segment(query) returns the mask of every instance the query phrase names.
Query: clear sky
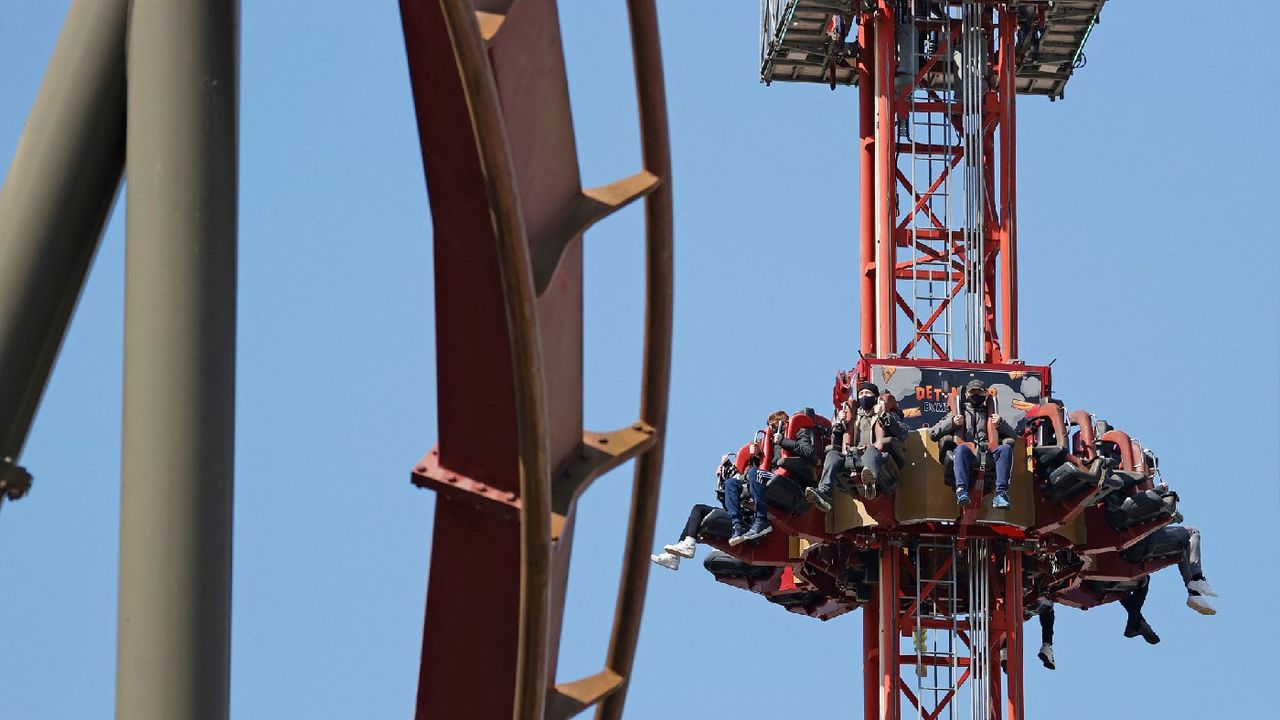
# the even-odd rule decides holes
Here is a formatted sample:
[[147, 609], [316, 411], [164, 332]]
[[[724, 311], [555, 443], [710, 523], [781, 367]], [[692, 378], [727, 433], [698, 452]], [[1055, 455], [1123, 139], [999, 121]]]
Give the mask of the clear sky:
[[[1121, 608], [1058, 612], [1057, 671], [1026, 669], [1031, 717], [1242, 717], [1268, 706], [1275, 630], [1277, 489], [1280, 234], [1274, 226], [1276, 145], [1264, 137], [1280, 112], [1266, 32], [1244, 32], [1274, 14], [1270, 3], [1118, 2], [1110, 2], [1063, 103], [1025, 97], [1018, 108], [1022, 353], [1030, 362], [1053, 360], [1056, 395], [1132, 432], [1157, 451], [1189, 523], [1204, 531], [1206, 573], [1222, 595], [1215, 618], [1192, 613], [1173, 568], [1156, 576], [1145, 614], [1165, 640], [1156, 647], [1123, 638]], [[409, 468], [436, 439], [431, 229], [396, 2], [247, 0], [243, 2], [238, 396], [232, 706], [236, 718], [407, 718], [414, 700], [434, 498], [409, 484]], [[670, 425], [657, 537], [673, 542], [691, 503], [712, 501], [711, 467], [775, 408], [826, 407], [834, 371], [854, 363], [856, 339], [856, 91], [757, 83], [758, 7], [747, 0], [660, 0], [676, 175], [676, 332]], [[37, 478], [30, 495], [0, 516], [0, 719], [109, 717], [113, 709], [122, 359], [123, 210], [112, 219], [22, 460]], [[675, 574], [654, 568], [626, 716], [632, 718], [860, 717], [859, 614], [820, 624], [713, 581], [696, 561]], [[607, 430], [636, 416], [640, 363], [641, 215], [634, 207], [588, 233], [586, 424]], [[595, 185], [635, 172], [640, 160], [622, 0], [561, 0], [561, 11], [584, 183]], [[597, 482], [581, 504], [559, 677], [566, 681], [599, 670], [606, 650], [630, 485], [629, 466]], [[0, 166], [7, 169], [69, 0], [0, 0]]]

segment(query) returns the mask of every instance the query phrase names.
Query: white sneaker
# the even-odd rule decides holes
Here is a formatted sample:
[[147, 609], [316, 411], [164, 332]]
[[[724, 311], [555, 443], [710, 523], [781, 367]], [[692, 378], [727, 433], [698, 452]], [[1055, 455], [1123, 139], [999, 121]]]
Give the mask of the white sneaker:
[[696, 547], [696, 539], [692, 537], [687, 537], [675, 544], [665, 546], [664, 551], [669, 554], [676, 555], [687, 559], [691, 559], [695, 557]]
[[679, 569], [680, 557], [664, 551], [662, 554], [655, 555], [651, 555], [651, 561], [660, 566], [674, 571]]
[[1206, 579], [1201, 578], [1187, 583], [1186, 587], [1188, 591], [1198, 593], [1204, 596], [1215, 597], [1219, 596]]
[[1199, 613], [1205, 615], [1212, 615], [1216, 614], [1216, 609], [1212, 607], [1207, 598], [1202, 595], [1189, 595], [1187, 601], [1187, 606]]
[[1052, 645], [1045, 643], [1041, 647], [1037, 656], [1046, 668], [1052, 670], [1056, 669], [1056, 667]]

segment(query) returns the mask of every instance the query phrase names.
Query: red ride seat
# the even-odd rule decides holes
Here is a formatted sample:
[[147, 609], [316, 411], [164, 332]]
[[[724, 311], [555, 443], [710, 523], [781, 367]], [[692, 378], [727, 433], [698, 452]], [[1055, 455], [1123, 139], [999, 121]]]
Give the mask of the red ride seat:
[[795, 516], [801, 515], [812, 507], [804, 496], [805, 488], [816, 486], [816, 479], [820, 465], [818, 459], [823, 456], [826, 439], [830, 437], [832, 424], [830, 420], [815, 413], [811, 408], [793, 415], [788, 419], [785, 437], [793, 441], [802, 429], [809, 429], [813, 437], [815, 460], [805, 460], [782, 448], [778, 448], [779, 461], [776, 467], [772, 465], [774, 451], [771, 427], [761, 442], [763, 475], [762, 480], [765, 486], [767, 504], [777, 511]]
[[735, 465], [739, 473], [745, 475], [748, 469], [753, 463], [758, 465], [759, 480], [764, 485], [766, 494], [766, 505], [778, 512], [793, 515], [800, 515], [811, 507], [803, 495], [806, 486], [793, 479], [785, 468], [780, 468], [776, 471], [766, 469], [769, 465], [768, 459], [772, 451], [772, 440], [764, 431], [759, 431], [754, 441], [740, 448], [735, 459]]
[[1148, 455], [1125, 432], [1112, 429], [1101, 436], [1098, 442], [1101, 454], [1107, 456], [1116, 467], [1110, 472], [1122, 481], [1121, 491], [1109, 494], [1103, 501], [1106, 520], [1115, 529], [1126, 529], [1163, 518], [1172, 518], [1177, 512], [1177, 494], [1167, 489], [1156, 489], [1152, 480], [1155, 473], [1154, 467], [1148, 468], [1146, 464]]

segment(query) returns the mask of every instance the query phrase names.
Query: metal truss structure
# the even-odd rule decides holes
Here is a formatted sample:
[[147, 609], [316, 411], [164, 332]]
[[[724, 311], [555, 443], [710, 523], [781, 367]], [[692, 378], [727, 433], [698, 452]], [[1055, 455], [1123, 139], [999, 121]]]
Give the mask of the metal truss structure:
[[[856, 62], [860, 88], [861, 248], [862, 352], [879, 356], [965, 358], [974, 362], [1003, 362], [1017, 357], [1015, 139], [1016, 16], [1013, 7], [977, 2], [959, 4], [883, 2], [859, 24], [861, 49]], [[966, 339], [963, 349], [952, 341]]]
[[[864, 355], [1003, 363], [1017, 357], [1015, 141], [1016, 9], [1005, 3], [942, 3], [881, 1], [858, 17], [860, 51], [854, 64], [859, 82], [861, 209], [861, 348]], [[878, 639], [865, 662], [879, 671], [864, 686], [867, 719], [915, 718], [1023, 719], [1022, 675], [1022, 557], [1003, 540], [946, 535], [879, 536], [880, 579], [877, 603], [864, 611], [865, 637]], [[968, 700], [967, 712], [959, 712], [963, 694]], [[1008, 660], [1001, 671], [1001, 650]]]

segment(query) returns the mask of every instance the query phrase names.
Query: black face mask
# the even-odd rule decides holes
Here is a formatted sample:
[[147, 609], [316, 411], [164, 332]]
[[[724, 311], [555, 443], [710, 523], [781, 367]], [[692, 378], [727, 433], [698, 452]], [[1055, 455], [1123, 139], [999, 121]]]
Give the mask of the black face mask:
[[877, 399], [873, 396], [868, 397], [859, 397], [859, 404], [862, 409], [871, 410], [875, 405]]
[[986, 404], [986, 395], [970, 395], [968, 399], [969, 404], [973, 407], [978, 408], [984, 407]]

